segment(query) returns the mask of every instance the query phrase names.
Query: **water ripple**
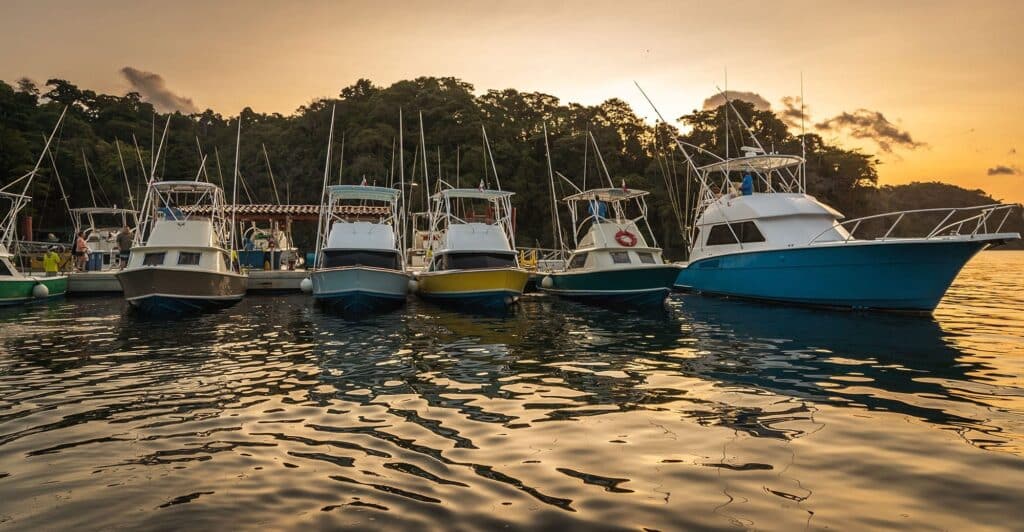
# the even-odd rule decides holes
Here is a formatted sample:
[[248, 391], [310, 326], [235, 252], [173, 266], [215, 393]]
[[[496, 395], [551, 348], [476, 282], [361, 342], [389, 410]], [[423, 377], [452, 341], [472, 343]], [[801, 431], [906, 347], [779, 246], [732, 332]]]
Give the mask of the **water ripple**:
[[84, 528], [195, 528], [510, 529], [851, 528], [1016, 528], [1024, 491], [1024, 253], [988, 251], [970, 263], [933, 317], [830, 312], [676, 295], [660, 313], [624, 313], [581, 307], [542, 296], [528, 296], [510, 316], [474, 317], [419, 303], [375, 319], [353, 322], [323, 314], [303, 296], [253, 296], [229, 311], [168, 322], [136, 316], [118, 298], [83, 298], [0, 312], [0, 526], [19, 529]]

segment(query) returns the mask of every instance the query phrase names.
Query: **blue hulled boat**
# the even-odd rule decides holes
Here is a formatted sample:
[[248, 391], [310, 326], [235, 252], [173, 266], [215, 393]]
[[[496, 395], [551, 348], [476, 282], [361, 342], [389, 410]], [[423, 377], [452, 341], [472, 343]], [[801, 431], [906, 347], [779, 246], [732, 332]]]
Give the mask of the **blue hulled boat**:
[[[844, 221], [842, 214], [805, 193], [804, 158], [766, 153], [759, 148], [744, 148], [745, 155], [696, 168], [701, 184], [690, 235], [689, 262], [676, 279], [676, 287], [702, 293], [797, 304], [845, 308], [930, 312], [936, 307], [962, 267], [979, 251], [1021, 237], [1016, 233], [1000, 231], [1015, 205], [997, 204], [965, 208], [927, 209], [887, 213]], [[857, 237], [858, 231], [874, 233], [869, 237]], [[912, 219], [927, 220], [925, 225]]]

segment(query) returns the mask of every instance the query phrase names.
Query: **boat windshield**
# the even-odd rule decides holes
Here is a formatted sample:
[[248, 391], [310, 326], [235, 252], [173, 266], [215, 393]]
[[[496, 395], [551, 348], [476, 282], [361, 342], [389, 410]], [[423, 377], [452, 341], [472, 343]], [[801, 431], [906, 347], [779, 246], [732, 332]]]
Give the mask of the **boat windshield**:
[[514, 252], [448, 252], [439, 257], [440, 265], [441, 270], [479, 269], [486, 268], [516, 267]]
[[358, 266], [363, 266], [397, 270], [400, 269], [400, 261], [397, 250], [370, 250], [326, 249], [324, 253], [323, 268], [332, 268]]

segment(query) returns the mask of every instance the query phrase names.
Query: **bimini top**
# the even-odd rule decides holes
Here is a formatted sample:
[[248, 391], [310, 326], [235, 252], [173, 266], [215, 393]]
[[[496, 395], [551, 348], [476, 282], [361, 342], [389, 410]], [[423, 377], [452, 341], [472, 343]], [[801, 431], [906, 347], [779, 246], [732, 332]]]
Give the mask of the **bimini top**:
[[755, 155], [728, 159], [700, 167], [698, 170], [705, 173], [720, 172], [753, 172], [758, 173], [771, 171], [799, 165], [804, 162], [804, 158], [793, 155], [783, 155], [773, 154], [771, 155]]
[[331, 198], [338, 199], [343, 199], [366, 200], [388, 202], [396, 201], [401, 191], [393, 188], [361, 185], [333, 185], [328, 187], [328, 192]]
[[563, 198], [563, 202], [588, 200], [589, 201], [614, 202], [625, 201], [631, 199], [648, 195], [649, 191], [619, 188], [608, 188], [606, 189], [592, 189], [577, 193]]
[[220, 187], [212, 183], [199, 181], [158, 181], [151, 184], [152, 187], [163, 192], [179, 192], [184, 193], [193, 192], [197, 193], [220, 189]]
[[500, 190], [482, 189], [456, 188], [449, 188], [441, 191], [432, 197], [436, 199], [441, 197], [448, 198], [468, 198], [475, 199], [496, 200], [511, 197], [514, 193]]

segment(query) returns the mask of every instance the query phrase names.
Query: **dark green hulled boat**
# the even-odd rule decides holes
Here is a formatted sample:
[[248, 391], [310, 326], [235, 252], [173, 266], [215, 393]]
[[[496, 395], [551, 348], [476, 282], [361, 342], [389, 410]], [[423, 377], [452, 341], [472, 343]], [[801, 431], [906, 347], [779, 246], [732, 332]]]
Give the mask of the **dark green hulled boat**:
[[[646, 204], [643, 199], [648, 192], [623, 188], [593, 189], [566, 197], [573, 223], [576, 248], [571, 255], [564, 270], [550, 273], [540, 283], [544, 291], [565, 298], [609, 307], [649, 307], [662, 305], [679, 273], [679, 267], [664, 262], [660, 248], [648, 244], [638, 224], [643, 223], [650, 235], [650, 230], [646, 223]], [[639, 212], [634, 218], [627, 217], [627, 209], [631, 205]], [[578, 238], [585, 228], [586, 234]]]

